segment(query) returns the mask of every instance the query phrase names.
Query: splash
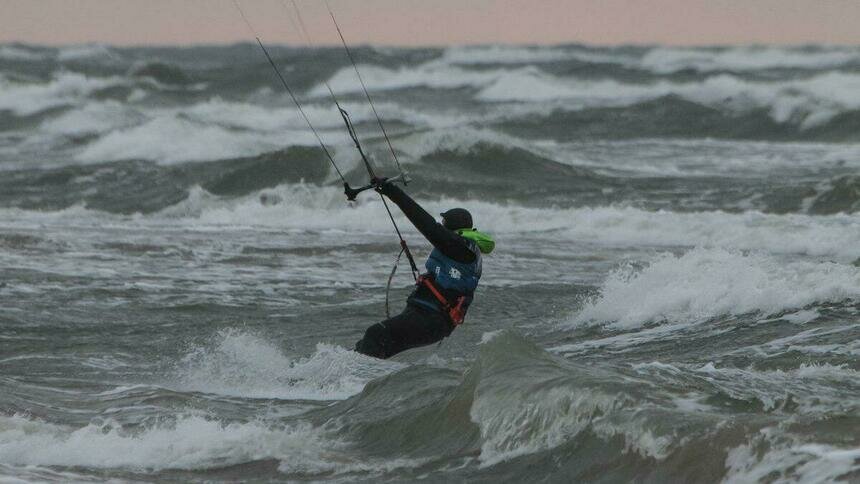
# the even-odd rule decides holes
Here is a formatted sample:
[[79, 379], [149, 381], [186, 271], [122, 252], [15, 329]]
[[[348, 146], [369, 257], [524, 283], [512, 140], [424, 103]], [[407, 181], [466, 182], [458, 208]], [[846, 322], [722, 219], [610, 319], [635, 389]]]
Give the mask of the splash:
[[174, 381], [177, 387], [184, 391], [195, 391], [251, 398], [272, 398], [296, 400], [340, 400], [359, 393], [370, 380], [402, 368], [401, 364], [370, 358], [338, 346], [319, 343], [314, 353], [307, 357], [294, 359], [287, 356], [279, 346], [260, 336], [246, 331], [231, 328], [219, 331], [205, 343], [193, 346], [176, 366]]
[[588, 302], [582, 310], [572, 321], [577, 324], [602, 324], [613, 328], [630, 329], [656, 322], [688, 323], [725, 315], [738, 315], [753, 312], [769, 315], [790, 309], [827, 301], [835, 302], [860, 297], [860, 269], [852, 266], [826, 262], [783, 262], [775, 257], [762, 254], [749, 254], [723, 249], [708, 249], [698, 248], [679, 256], [664, 254], [657, 257], [641, 271], [628, 265], [612, 273], [603, 284], [598, 295]]

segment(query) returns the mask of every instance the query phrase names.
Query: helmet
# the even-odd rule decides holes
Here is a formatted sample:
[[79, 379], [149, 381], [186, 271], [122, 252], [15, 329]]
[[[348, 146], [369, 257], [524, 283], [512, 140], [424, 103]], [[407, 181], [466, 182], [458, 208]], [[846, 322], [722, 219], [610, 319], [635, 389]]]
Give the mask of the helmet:
[[463, 208], [454, 208], [440, 214], [443, 219], [443, 226], [451, 231], [459, 229], [472, 228], [473, 226], [473, 222], [472, 217], [469, 211]]

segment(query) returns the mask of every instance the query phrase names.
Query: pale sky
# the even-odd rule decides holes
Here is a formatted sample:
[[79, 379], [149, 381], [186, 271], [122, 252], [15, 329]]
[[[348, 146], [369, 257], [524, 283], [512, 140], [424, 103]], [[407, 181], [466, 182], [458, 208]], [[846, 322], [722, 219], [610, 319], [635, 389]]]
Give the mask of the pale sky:
[[[499, 43], [549, 44], [571, 42], [614, 45], [624, 44], [712, 45], [719, 44], [792, 44], [815, 43], [860, 45], [860, 0], [328, 0], [351, 44], [406, 45], [437, 45]], [[228, 43], [253, 39], [230, 0], [0, 0], [0, 42], [20, 42], [57, 45], [98, 42], [122, 45]], [[240, 5], [265, 43], [302, 43], [292, 21], [291, 0], [240, 0]], [[322, 0], [297, 0], [315, 43], [330, 44], [338, 41]]]

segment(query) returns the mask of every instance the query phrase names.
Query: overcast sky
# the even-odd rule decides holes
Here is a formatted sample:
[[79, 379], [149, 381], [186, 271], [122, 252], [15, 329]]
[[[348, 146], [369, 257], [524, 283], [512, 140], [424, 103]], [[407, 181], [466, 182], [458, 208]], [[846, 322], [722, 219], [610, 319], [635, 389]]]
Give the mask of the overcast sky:
[[[545, 44], [572, 42], [603, 44], [655, 43], [676, 45], [829, 43], [860, 45], [860, 0], [329, 0], [349, 42], [389, 45], [441, 45], [487, 43], [522, 43]], [[230, 0], [0, 0], [0, 42], [21, 42], [45, 44], [91, 43], [145, 44], [229, 43], [252, 38]], [[265, 43], [295, 43], [301, 40], [290, 19], [292, 0], [240, 0], [240, 4]], [[297, 0], [315, 43], [334, 43], [337, 38], [322, 0]]]

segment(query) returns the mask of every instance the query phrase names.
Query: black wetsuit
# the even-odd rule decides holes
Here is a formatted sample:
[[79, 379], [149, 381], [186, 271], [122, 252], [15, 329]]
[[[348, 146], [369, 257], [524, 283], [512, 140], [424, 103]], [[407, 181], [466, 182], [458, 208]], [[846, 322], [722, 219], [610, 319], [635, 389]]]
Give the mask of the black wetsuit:
[[[433, 296], [425, 286], [419, 284], [410, 296], [402, 313], [369, 327], [361, 340], [357, 342], [355, 349], [359, 353], [385, 359], [405, 350], [435, 343], [450, 335], [455, 326], [446, 314], [439, 310], [434, 310], [416, 302], [420, 300], [432, 300]], [[478, 256], [462, 236], [438, 223], [434, 218], [398, 187], [389, 183], [381, 185], [379, 191], [393, 201], [432, 245], [448, 257], [462, 263], [473, 263]]]

